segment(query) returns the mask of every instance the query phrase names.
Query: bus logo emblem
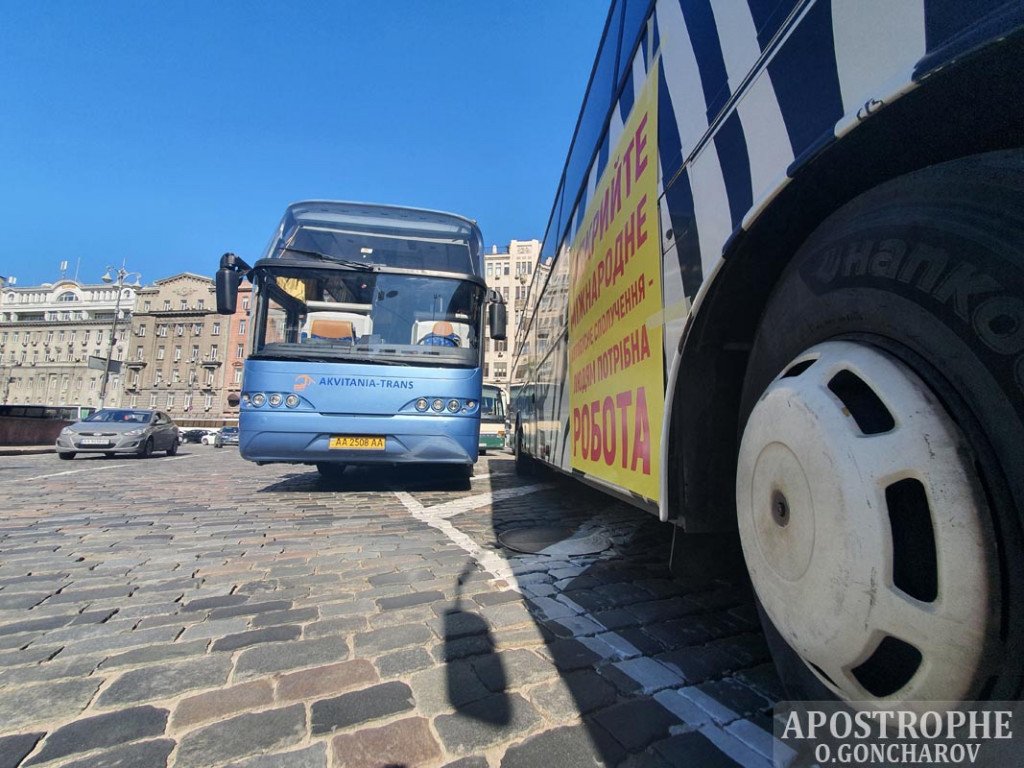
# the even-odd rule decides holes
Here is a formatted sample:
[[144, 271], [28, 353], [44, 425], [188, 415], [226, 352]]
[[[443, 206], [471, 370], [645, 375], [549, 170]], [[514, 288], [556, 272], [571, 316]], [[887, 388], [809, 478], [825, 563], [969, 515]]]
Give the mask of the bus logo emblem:
[[302, 374], [296, 377], [293, 387], [294, 391], [302, 391], [315, 382], [313, 378], [306, 374]]

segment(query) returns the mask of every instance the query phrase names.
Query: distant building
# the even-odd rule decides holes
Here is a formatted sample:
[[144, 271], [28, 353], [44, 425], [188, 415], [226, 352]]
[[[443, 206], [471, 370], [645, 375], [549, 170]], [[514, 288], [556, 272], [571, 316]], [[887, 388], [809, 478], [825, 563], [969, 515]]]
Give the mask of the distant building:
[[223, 423], [226, 410], [226, 376], [233, 376], [227, 363], [231, 352], [233, 317], [217, 315], [214, 282], [210, 278], [189, 272], [155, 281], [138, 292], [124, 376], [124, 404], [133, 407], [156, 408], [166, 411], [180, 426], [199, 426]]
[[[52, 284], [46, 283], [36, 286], [6, 286], [0, 289], [0, 403], [36, 403], [52, 405], [98, 405], [103, 370], [108, 354], [115, 363], [123, 359], [131, 323], [131, 314], [138, 286], [126, 284], [121, 287], [119, 298], [117, 285], [80, 283], [74, 280], [62, 279]], [[121, 387], [122, 374], [111, 372], [107, 389], [107, 404], [115, 404]], [[115, 343], [111, 347], [111, 333], [116, 308], [119, 316]]]
[[226, 421], [237, 421], [239, 414], [238, 405], [230, 405], [231, 394], [239, 396], [241, 392], [244, 362], [248, 354], [248, 339], [251, 323], [251, 285], [247, 282], [239, 286], [236, 311], [231, 317], [224, 316], [224, 321], [229, 325], [228, 358], [225, 374], [225, 400], [221, 416]]
[[509, 381], [513, 344], [524, 314], [527, 296], [541, 249], [541, 243], [537, 240], [520, 241], [512, 240], [507, 248], [492, 247], [490, 252], [484, 254], [484, 272], [487, 285], [502, 294], [507, 304], [508, 325], [506, 341], [486, 340], [483, 376], [484, 383], [498, 384], [507, 388]]

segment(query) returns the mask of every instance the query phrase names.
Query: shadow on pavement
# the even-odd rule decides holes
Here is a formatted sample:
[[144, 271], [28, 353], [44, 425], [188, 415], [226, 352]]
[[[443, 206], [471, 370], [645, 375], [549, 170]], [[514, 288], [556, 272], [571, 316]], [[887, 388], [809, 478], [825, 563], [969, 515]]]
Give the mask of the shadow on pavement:
[[263, 493], [296, 492], [310, 493], [321, 492], [388, 492], [463, 491], [471, 489], [471, 481], [463, 468], [444, 465], [399, 466], [349, 466], [339, 475], [327, 477], [320, 475], [317, 471], [301, 470], [288, 475], [284, 479], [259, 489]]

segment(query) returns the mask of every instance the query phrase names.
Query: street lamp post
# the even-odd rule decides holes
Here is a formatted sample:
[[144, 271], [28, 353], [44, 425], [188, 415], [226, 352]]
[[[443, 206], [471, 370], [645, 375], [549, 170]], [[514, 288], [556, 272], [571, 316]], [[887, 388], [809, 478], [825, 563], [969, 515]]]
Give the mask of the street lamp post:
[[134, 276], [134, 282], [128, 284], [132, 287], [140, 288], [141, 273], [126, 271], [124, 262], [114, 273], [113, 267], [108, 266], [106, 271], [102, 278], [103, 282], [116, 285], [117, 292], [113, 317], [110, 334], [110, 339], [102, 377], [99, 396], [101, 408], [105, 407], [105, 401], [109, 378], [111, 361], [116, 341], [117, 328], [120, 318], [120, 306], [123, 289], [127, 278]]

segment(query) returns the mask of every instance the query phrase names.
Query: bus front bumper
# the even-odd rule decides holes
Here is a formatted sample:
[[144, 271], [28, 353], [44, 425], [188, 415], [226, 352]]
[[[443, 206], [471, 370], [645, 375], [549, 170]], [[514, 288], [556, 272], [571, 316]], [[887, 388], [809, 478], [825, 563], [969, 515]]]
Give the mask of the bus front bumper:
[[[240, 422], [240, 453], [243, 458], [259, 463], [276, 463], [409, 464], [432, 463], [470, 465], [476, 462], [478, 453], [478, 423], [471, 417], [435, 415], [357, 416], [334, 417], [317, 414], [288, 413], [261, 414], [243, 413]], [[384, 437], [384, 450], [338, 449], [330, 447], [331, 438], [336, 436], [361, 436]]]

